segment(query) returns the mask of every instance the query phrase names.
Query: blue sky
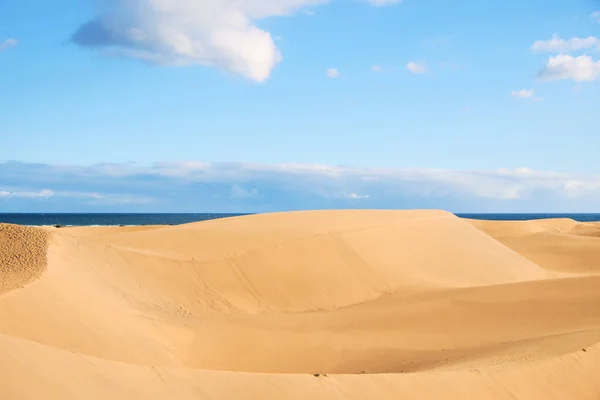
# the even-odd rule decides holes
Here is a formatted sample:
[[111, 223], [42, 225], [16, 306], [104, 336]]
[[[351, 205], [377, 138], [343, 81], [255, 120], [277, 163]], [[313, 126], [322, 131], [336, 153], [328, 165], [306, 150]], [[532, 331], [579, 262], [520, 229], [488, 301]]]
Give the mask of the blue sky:
[[315, 208], [442, 208], [457, 212], [592, 212], [600, 202], [600, 133], [600, 3], [593, 0], [545, 0], [489, 2], [425, 0], [277, 0], [61, 0], [52, 2], [24, 0], [0, 4], [0, 211], [84, 211], [247, 212]]

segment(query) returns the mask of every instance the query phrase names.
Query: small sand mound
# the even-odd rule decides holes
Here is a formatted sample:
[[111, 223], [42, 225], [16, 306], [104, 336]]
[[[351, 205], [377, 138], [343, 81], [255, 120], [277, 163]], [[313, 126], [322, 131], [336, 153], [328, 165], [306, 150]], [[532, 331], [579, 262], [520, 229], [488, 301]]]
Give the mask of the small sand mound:
[[33, 228], [14, 225], [0, 224], [0, 293], [2, 293], [19, 288], [40, 276], [46, 266], [46, 254], [48, 239], [48, 232], [40, 229]]

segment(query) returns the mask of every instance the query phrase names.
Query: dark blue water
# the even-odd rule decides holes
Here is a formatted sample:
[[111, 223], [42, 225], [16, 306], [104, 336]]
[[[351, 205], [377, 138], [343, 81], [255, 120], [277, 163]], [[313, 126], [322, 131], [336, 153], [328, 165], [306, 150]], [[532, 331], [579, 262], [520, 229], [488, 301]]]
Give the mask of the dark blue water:
[[152, 225], [176, 225], [222, 218], [238, 216], [244, 214], [208, 214], [204, 213], [202, 214], [0, 214], [0, 223], [7, 223], [23, 225], [36, 226], [63, 225], [61, 226], [115, 226], [122, 225], [129, 226]]
[[537, 219], [562, 218], [567, 218], [582, 222], [593, 222], [600, 221], [600, 213], [589, 213], [585, 214], [579, 213], [562, 213], [546, 214], [539, 213], [535, 214], [455, 214], [462, 218], [504, 221], [534, 220]]
[[[123, 225], [127, 226], [150, 225], [176, 225], [222, 218], [238, 216], [247, 214], [213, 214], [200, 213], [196, 214], [0, 214], [0, 223], [6, 223], [35, 226], [53, 225], [74, 226], [114, 226]], [[457, 214], [459, 217], [477, 219], [510, 221], [511, 220], [524, 220], [554, 218], [569, 218], [583, 222], [600, 221], [600, 214]]]

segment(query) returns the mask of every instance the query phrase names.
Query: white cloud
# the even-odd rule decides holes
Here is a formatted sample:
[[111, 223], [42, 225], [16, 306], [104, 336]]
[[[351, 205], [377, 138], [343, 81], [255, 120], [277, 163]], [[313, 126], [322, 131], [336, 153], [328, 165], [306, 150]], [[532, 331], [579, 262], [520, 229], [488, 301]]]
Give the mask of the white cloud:
[[514, 91], [512, 92], [512, 96], [522, 98], [533, 98], [535, 93], [533, 89], [522, 89], [524, 90]]
[[411, 61], [406, 65], [406, 69], [411, 72], [415, 74], [423, 74], [427, 72], [427, 66], [422, 62]]
[[0, 198], [36, 199], [63, 198], [69, 198], [95, 201], [102, 204], [144, 204], [152, 201], [152, 199], [141, 196], [117, 194], [102, 194], [91, 192], [56, 191], [47, 189], [43, 189], [38, 191], [27, 191], [29, 190], [12, 191], [0, 190]]
[[104, 48], [109, 54], [134, 58], [162, 65], [200, 65], [217, 67], [261, 82], [268, 79], [273, 68], [281, 61], [282, 57], [270, 33], [256, 26], [256, 21], [271, 17], [291, 15], [303, 7], [324, 3], [329, 0], [280, 0], [276, 1], [254, 0], [102, 0], [100, 14], [94, 19], [81, 26], [73, 36], [73, 41], [83, 46], [94, 48]]
[[26, 198], [49, 198], [55, 195], [51, 190], [44, 189], [39, 191], [26, 191], [8, 192], [4, 191], [5, 197]]
[[576, 82], [587, 82], [594, 81], [600, 77], [600, 61], [596, 61], [590, 55], [583, 55], [575, 57], [570, 55], [560, 54], [549, 58], [544, 68], [538, 74], [539, 78], [546, 81], [571, 79]]
[[[531, 193], [542, 190], [550, 190], [562, 195], [582, 196], [594, 191], [600, 197], [600, 177], [590, 177], [552, 172], [537, 171], [526, 168], [504, 169], [497, 171], [462, 171], [423, 169], [356, 168], [325, 165], [301, 164], [201, 164], [195, 165], [173, 163], [166, 165], [157, 165], [149, 170], [161, 175], [164, 168], [181, 170], [178, 176], [184, 176], [194, 182], [237, 182], [268, 181], [272, 185], [292, 182], [303, 190], [321, 193], [331, 193], [339, 190], [347, 194], [345, 198], [358, 198], [358, 193], [371, 192], [367, 185], [372, 184], [382, 185], [388, 190], [397, 191], [406, 195], [424, 194], [438, 196], [452, 195], [499, 199], [518, 199], [526, 197]], [[576, 191], [572, 188], [572, 182], [582, 182]], [[147, 175], [148, 170], [138, 172]]]
[[535, 52], [554, 53], [562, 53], [571, 52], [589, 49], [600, 46], [600, 41], [597, 37], [591, 36], [584, 38], [574, 37], [567, 40], [561, 38], [555, 33], [551, 39], [547, 40], [537, 40], [531, 47], [531, 51]]
[[18, 44], [18, 40], [10, 38], [2, 42], [0, 42], [0, 51], [3, 51], [11, 47], [17, 46]]
[[329, 78], [337, 78], [341, 75], [339, 70], [336, 68], [331, 68], [327, 69], [326, 73]]
[[344, 196], [348, 198], [349, 199], [358, 199], [356, 200], [365, 199], [370, 199], [371, 196], [369, 195], [360, 195], [355, 193], [351, 193]]
[[[472, 171], [402, 168], [359, 168], [328, 165], [292, 164], [205, 163], [201, 162], [173, 163], [159, 163], [151, 165], [116, 164], [87, 166], [59, 166], [16, 163], [0, 163], [0, 202], [13, 202], [18, 205], [26, 197], [39, 200], [50, 199], [48, 204], [83, 205], [96, 207], [106, 205], [149, 205], [153, 211], [217, 212], [221, 211], [246, 212], [325, 207], [414, 208], [433, 207], [454, 210], [458, 207], [467, 211], [494, 211], [515, 212], [586, 211], [595, 208], [600, 200], [600, 175], [538, 171], [527, 168], [505, 169], [494, 171]], [[27, 187], [20, 188], [9, 187], [2, 183], [2, 176], [11, 176], [13, 182], [27, 182]]]
[[538, 97], [535, 95], [535, 91], [532, 89], [521, 89], [523, 90], [513, 91], [511, 92], [511, 96], [523, 99], [539, 100], [542, 100], [542, 98]]
[[[258, 26], [258, 22], [267, 18], [287, 16], [303, 10], [305, 15], [314, 15], [314, 11], [306, 8], [326, 3], [331, 0], [98, 0], [99, 8], [97, 16], [79, 27], [72, 37], [72, 41], [82, 46], [101, 50], [108, 55], [134, 58], [155, 64], [172, 66], [195, 65], [214, 67], [243, 76], [258, 82], [266, 81], [277, 64], [283, 59], [270, 32]], [[369, 0], [370, 5], [381, 6], [398, 2], [398, 0]]]

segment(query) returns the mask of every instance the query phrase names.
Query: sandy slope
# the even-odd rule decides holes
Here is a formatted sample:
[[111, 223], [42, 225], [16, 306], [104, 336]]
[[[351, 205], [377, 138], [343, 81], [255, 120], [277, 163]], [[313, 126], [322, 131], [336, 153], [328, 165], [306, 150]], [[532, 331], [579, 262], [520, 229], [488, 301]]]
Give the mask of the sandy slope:
[[572, 273], [600, 273], [600, 227], [600, 223], [581, 223], [568, 219], [550, 219], [539, 221], [507, 222], [476, 221], [474, 220], [468, 221], [473, 225], [519, 253], [530, 260], [547, 269]]
[[0, 399], [281, 399], [512, 398], [599, 399], [600, 385], [596, 378], [600, 365], [600, 225], [563, 220], [511, 223], [464, 221], [442, 211], [321, 211], [247, 216], [172, 227], [39, 229], [5, 226], [0, 228], [0, 264], [3, 284], [0, 294]]

